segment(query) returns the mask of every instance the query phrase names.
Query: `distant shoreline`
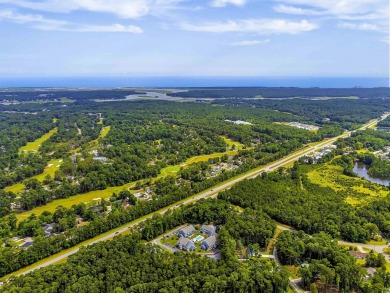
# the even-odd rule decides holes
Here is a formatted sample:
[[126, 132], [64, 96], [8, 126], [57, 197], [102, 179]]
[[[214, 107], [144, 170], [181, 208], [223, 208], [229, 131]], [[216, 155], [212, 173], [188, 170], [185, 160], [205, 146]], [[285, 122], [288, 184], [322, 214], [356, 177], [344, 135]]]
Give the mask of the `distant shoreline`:
[[0, 77], [0, 88], [41, 87], [59, 87], [66, 88], [70, 87], [91, 88], [134, 87], [184, 88], [193, 87], [296, 87], [309, 88], [313, 87], [328, 88], [348, 88], [361, 87], [365, 88], [384, 87], [389, 87], [389, 79], [386, 77], [157, 77], [104, 77], [100, 76], [96, 77], [15, 77]]

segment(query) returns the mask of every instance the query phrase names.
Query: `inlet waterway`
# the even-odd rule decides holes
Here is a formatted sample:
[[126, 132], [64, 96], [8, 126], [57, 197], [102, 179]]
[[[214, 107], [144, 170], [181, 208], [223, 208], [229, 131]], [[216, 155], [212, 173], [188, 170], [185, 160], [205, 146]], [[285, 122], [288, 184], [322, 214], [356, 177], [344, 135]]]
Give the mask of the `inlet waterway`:
[[368, 173], [368, 166], [361, 162], [356, 162], [353, 169], [353, 172], [356, 173], [359, 177], [364, 178], [371, 182], [382, 185], [387, 186], [389, 186], [390, 184], [390, 178], [383, 178], [372, 176], [369, 174]]

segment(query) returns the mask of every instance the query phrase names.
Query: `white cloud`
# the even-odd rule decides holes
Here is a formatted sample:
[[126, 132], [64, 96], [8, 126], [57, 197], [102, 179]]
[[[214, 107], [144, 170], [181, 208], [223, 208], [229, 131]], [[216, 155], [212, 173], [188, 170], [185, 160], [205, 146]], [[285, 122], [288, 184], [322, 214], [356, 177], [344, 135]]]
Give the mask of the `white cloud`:
[[141, 28], [131, 25], [125, 26], [120, 24], [104, 25], [87, 25], [69, 24], [55, 27], [48, 25], [42, 24], [33, 26], [36, 29], [50, 31], [57, 31], [80, 32], [114, 32], [133, 33], [138, 34], [143, 32]]
[[378, 31], [381, 29], [377, 25], [368, 23], [356, 23], [346, 22], [342, 22], [338, 24], [338, 27], [346, 29], [360, 30], [369, 31]]
[[79, 10], [114, 14], [120, 17], [129, 19], [142, 17], [150, 13], [155, 13], [157, 14], [169, 9], [174, 9], [178, 3], [184, 0], [33, 0], [0, 0], [0, 4], [10, 4], [16, 6], [45, 12], [64, 13], [68, 13]]
[[352, 18], [357, 19], [388, 19], [388, 0], [275, 0], [289, 4], [289, 6], [283, 5], [278, 5], [273, 8], [277, 11], [284, 13], [294, 14], [311, 15], [316, 13], [320, 14], [329, 15], [342, 19], [348, 19]]
[[280, 13], [295, 15], [316, 16], [321, 16], [330, 19], [342, 20], [348, 22], [342, 22], [337, 25], [340, 28], [370, 31], [376, 31], [384, 33], [388, 33], [389, 5], [387, 0], [273, 0], [278, 2], [282, 2], [284, 3], [274, 6], [274, 10]]
[[270, 42], [270, 40], [268, 39], [264, 40], [247, 40], [233, 43], [232, 45], [235, 46], [253, 46], [261, 44], [266, 44]]
[[239, 6], [244, 6], [246, 4], [246, 0], [213, 0], [210, 4], [210, 6], [217, 7], [224, 7], [230, 4], [232, 5]]
[[282, 34], [280, 33], [295, 34], [311, 31], [317, 29], [317, 25], [306, 20], [297, 21], [293, 21], [282, 19], [247, 19], [249, 20], [234, 21], [222, 22], [206, 23], [197, 25], [189, 24], [182, 24], [181, 28], [185, 30], [203, 32], [222, 33], [237, 32], [246, 33], [269, 34]]
[[138, 33], [142, 33], [142, 29], [136, 26], [131, 25], [125, 26], [120, 24], [104, 25], [96, 25], [78, 24], [65, 21], [45, 18], [41, 15], [29, 14], [24, 14], [18, 13], [8, 10], [0, 11], [0, 21], [5, 20], [10, 21], [21, 24], [30, 24], [32, 28], [40, 30], [53, 31], [62, 31], [85, 32], [117, 32]]
[[324, 12], [319, 11], [312, 9], [303, 8], [295, 6], [281, 4], [274, 7], [274, 10], [281, 13], [299, 15], [322, 15]]

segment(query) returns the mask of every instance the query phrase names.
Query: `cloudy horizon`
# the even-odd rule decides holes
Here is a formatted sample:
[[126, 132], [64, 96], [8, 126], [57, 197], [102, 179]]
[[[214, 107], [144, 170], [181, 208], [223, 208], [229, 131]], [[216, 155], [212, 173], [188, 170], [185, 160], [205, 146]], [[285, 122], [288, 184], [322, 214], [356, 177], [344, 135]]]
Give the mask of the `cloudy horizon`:
[[196, 76], [350, 76], [384, 77], [389, 75], [389, 55], [388, 2], [384, 0], [330, 0], [200, 0], [66, 0], [0, 0], [0, 76], [92, 76], [96, 75], [119, 76], [127, 75]]

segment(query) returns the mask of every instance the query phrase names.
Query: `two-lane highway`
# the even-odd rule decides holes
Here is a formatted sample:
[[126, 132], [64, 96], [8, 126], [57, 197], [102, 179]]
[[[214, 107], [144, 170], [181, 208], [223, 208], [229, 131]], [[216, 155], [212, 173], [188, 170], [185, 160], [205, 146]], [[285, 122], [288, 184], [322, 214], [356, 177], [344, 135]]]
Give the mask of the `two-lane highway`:
[[[127, 232], [131, 228], [152, 217], [156, 213], [164, 214], [166, 212], [170, 209], [178, 208], [179, 206], [192, 203], [204, 198], [216, 197], [219, 192], [229, 189], [237, 183], [247, 179], [254, 178], [264, 172], [269, 172], [291, 163], [297, 160], [301, 157], [309, 154], [321, 148], [323, 148], [332, 144], [338, 139], [350, 136], [352, 132], [346, 132], [337, 137], [325, 140], [312, 146], [307, 146], [272, 163], [252, 170], [233, 179], [187, 199], [145, 216], [121, 227], [114, 229], [109, 232], [82, 243], [72, 248], [66, 250], [48, 258], [47, 261], [43, 260], [37, 264], [33, 264], [26, 268], [20, 270], [13, 273], [12, 276], [17, 276], [26, 274], [35, 270], [61, 261], [73, 254], [77, 253], [82, 246], [87, 246], [102, 241], [108, 240], [120, 234]], [[375, 126], [379, 122], [379, 118], [369, 122], [359, 129], [360, 130]], [[7, 280], [12, 275], [6, 275], [3, 279]]]

